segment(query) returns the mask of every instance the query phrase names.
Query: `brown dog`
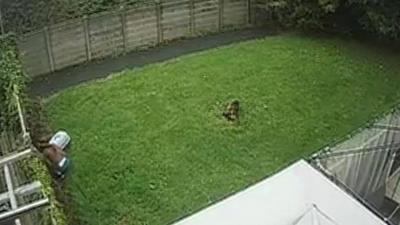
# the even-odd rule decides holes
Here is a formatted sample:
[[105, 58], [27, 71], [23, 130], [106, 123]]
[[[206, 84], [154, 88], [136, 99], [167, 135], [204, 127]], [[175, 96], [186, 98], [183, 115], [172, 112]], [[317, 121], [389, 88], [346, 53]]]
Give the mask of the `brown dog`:
[[231, 102], [228, 106], [226, 111], [221, 114], [229, 121], [237, 121], [239, 120], [240, 104], [238, 100], [234, 100], [236, 101]]

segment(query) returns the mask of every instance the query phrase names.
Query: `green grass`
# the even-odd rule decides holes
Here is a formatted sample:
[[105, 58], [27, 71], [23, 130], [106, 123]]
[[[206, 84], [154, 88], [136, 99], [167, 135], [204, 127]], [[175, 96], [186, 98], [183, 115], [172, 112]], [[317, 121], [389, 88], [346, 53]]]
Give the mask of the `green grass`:
[[[399, 57], [364, 47], [358, 44], [335, 39], [311, 38], [296, 36], [278, 36], [261, 40], [246, 42], [184, 57], [164, 63], [152, 65], [139, 70], [125, 71], [119, 76], [68, 90], [49, 100], [48, 107], [54, 128], [62, 128], [71, 133], [74, 142], [72, 151], [73, 167], [68, 190], [72, 196], [71, 206], [76, 217], [85, 225], [139, 224], [164, 225], [190, 214], [267, 176], [291, 162], [312, 153], [328, 143], [360, 126], [373, 117], [394, 105], [400, 96]], [[233, 125], [223, 120], [221, 115], [226, 103], [234, 99], [240, 100], [242, 105], [242, 117], [239, 125]]]

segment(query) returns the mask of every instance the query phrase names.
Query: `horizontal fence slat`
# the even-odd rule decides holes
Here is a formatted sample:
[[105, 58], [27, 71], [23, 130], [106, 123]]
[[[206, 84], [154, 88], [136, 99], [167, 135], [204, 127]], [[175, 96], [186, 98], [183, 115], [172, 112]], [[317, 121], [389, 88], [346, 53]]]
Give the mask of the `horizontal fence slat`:
[[139, 26], [131, 27], [130, 28], [126, 30], [126, 34], [129, 38], [127, 39], [131, 39], [138, 35], [147, 34], [152, 34], [157, 35], [157, 27], [155, 23], [150, 26], [148, 25], [143, 25]]
[[175, 1], [171, 0], [169, 1], [165, 1], [161, 3], [163, 4], [161, 4], [163, 8], [169, 8], [178, 9], [183, 6], [189, 4], [190, 0], [177, 0]]
[[218, 10], [214, 10], [216, 11], [209, 11], [198, 13], [196, 12], [194, 15], [195, 19], [208, 19], [208, 17], [214, 17], [218, 18], [219, 14]]
[[157, 37], [153, 37], [155, 38], [146, 38], [133, 41], [129, 43], [128, 48], [128, 49], [132, 49], [131, 50], [144, 48], [154, 46], [157, 44]]

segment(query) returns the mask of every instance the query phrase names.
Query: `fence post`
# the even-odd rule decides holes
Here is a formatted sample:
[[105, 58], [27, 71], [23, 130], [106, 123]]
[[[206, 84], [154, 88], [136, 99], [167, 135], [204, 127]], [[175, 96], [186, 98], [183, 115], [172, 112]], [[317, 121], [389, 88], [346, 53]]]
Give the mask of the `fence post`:
[[47, 53], [49, 61], [50, 68], [50, 72], [54, 72], [55, 70], [54, 60], [53, 56], [52, 43], [51, 38], [49, 33], [49, 29], [47, 26], [43, 28], [44, 33], [44, 37], [46, 45]]
[[127, 45], [126, 30], [126, 11], [124, 5], [123, 7], [122, 5], [120, 14], [121, 20], [121, 28], [123, 43], [123, 51], [126, 52]]
[[219, 0], [219, 19], [218, 23], [219, 21], [218, 26], [219, 31], [220, 33], [223, 29], [223, 22], [224, 24], [223, 20], [224, 4], [224, 0]]
[[162, 7], [161, 0], [156, 0], [155, 3], [156, 11], [157, 29], [158, 44], [161, 44], [163, 41], [162, 21]]
[[83, 23], [85, 39], [85, 45], [86, 51], [87, 61], [91, 61], [92, 57], [91, 50], [90, 36], [88, 16], [84, 16], [83, 19]]
[[0, 30], [2, 35], [6, 34], [5, 33], [3, 21], [2, 16], [2, 11], [0, 6]]
[[195, 32], [195, 26], [194, 9], [194, 0], [189, 0], [190, 20], [190, 32], [191, 36], [194, 36]]

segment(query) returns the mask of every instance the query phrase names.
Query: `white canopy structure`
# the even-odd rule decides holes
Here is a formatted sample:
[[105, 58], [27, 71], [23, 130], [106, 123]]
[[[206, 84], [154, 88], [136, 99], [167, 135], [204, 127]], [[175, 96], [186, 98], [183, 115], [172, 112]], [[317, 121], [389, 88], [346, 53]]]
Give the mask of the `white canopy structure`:
[[385, 225], [386, 223], [366, 208], [360, 203], [338, 187], [321, 173], [306, 162], [302, 160], [275, 175], [241, 192], [174, 224], [175, 225], [209, 225], [213, 224], [222, 225], [349, 225]]

